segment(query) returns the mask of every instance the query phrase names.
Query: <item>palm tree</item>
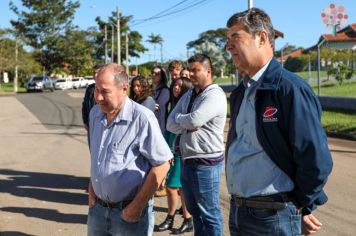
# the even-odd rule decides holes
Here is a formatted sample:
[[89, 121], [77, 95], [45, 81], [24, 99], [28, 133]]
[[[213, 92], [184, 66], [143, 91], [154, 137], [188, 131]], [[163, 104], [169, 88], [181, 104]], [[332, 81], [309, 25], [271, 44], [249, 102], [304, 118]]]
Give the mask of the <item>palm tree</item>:
[[156, 57], [155, 59], [156, 53], [156, 46], [158, 43], [161, 47], [161, 63], [163, 62], [162, 47], [162, 45], [164, 41], [160, 34], [155, 35], [154, 33], [150, 33], [152, 34], [147, 37], [150, 39], [146, 40], [146, 41], [152, 44], [153, 44], [154, 52], [154, 61], [156, 61]]

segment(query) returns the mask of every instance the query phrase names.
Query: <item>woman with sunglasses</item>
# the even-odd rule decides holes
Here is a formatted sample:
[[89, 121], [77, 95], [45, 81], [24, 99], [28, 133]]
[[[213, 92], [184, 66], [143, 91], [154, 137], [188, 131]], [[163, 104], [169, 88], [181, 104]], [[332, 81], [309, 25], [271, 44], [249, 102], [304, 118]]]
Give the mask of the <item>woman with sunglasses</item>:
[[168, 82], [166, 74], [163, 68], [159, 66], [154, 66], [151, 71], [152, 81], [152, 89], [153, 97], [156, 102], [155, 112], [154, 112], [160, 126], [162, 133], [163, 134], [166, 129], [167, 110], [170, 98], [170, 92], [166, 82]]

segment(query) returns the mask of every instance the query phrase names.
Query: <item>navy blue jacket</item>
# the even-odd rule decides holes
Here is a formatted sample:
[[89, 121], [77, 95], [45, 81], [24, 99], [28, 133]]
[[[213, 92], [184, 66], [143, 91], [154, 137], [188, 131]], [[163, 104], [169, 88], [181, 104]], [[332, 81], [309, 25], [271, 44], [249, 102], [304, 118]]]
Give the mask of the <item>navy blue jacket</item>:
[[86, 89], [84, 97], [82, 104], [82, 117], [83, 123], [89, 126], [89, 117], [90, 111], [95, 104], [96, 104], [95, 102], [94, 95], [95, 83], [91, 84], [86, 88]]
[[[303, 79], [292, 73], [282, 68], [276, 60], [272, 59], [266, 70], [260, 79], [256, 94], [255, 106], [256, 112], [256, 132], [259, 142], [267, 154], [276, 164], [281, 169], [294, 181], [295, 186], [293, 194], [299, 205], [299, 207], [303, 207], [303, 215], [311, 213], [317, 206], [326, 203], [327, 197], [323, 188], [332, 169], [332, 160], [330, 152], [328, 148], [327, 138], [321, 124], [321, 118], [322, 110], [318, 99], [310, 87]], [[227, 143], [226, 155], [229, 147], [236, 137], [236, 118], [238, 114], [243, 97], [244, 87], [241, 83], [232, 93], [230, 97], [230, 109], [231, 113], [230, 126]]]

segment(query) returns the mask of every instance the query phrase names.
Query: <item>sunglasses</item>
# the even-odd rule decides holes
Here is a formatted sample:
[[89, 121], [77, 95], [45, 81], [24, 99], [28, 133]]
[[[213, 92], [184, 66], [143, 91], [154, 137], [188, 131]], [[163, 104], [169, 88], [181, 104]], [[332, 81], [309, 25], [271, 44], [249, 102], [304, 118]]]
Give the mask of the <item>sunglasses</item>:
[[161, 71], [157, 71], [159, 72], [152, 72], [152, 76], [159, 75], [161, 74]]

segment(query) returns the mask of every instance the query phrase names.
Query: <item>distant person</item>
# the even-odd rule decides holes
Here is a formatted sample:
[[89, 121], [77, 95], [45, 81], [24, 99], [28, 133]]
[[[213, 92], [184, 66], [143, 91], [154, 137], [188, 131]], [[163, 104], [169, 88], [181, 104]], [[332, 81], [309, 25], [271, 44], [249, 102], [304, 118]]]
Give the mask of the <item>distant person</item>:
[[190, 73], [188, 69], [187, 68], [183, 68], [180, 73], [180, 77], [184, 77], [190, 79]]
[[177, 79], [180, 78], [180, 73], [183, 68], [183, 66], [182, 62], [177, 60], [174, 60], [170, 62], [168, 66], [168, 70], [170, 75], [171, 83]]
[[[90, 111], [95, 104], [94, 93], [95, 83], [91, 84], [86, 88], [86, 89], [84, 97], [82, 104], [82, 118], [85, 130], [88, 132], [89, 130], [89, 115]], [[97, 64], [93, 66], [93, 80], [95, 81], [96, 76], [102, 65]]]
[[144, 106], [149, 109], [153, 112], [155, 111], [156, 103], [154, 99], [152, 98], [151, 94], [151, 90], [149, 84], [148, 79], [143, 76], [140, 75], [135, 77], [131, 79], [130, 94], [130, 98], [134, 101]]
[[327, 197], [323, 189], [332, 168], [332, 159], [328, 147], [327, 138], [320, 122], [322, 111], [319, 101], [312, 89], [302, 78], [282, 68], [279, 62], [273, 58], [274, 44], [274, 30], [269, 16], [263, 11], [257, 8], [252, 8], [246, 11], [237, 13], [230, 17], [227, 23], [228, 30], [226, 48], [231, 53], [232, 59], [236, 67], [245, 78], [232, 93], [230, 99], [231, 103], [230, 107], [231, 115], [226, 154], [226, 165], [227, 187], [231, 196], [229, 226], [231, 235], [297, 235], [314, 233], [321, 228], [321, 224], [312, 213], [318, 205], [326, 203]]
[[[188, 211], [186, 207], [185, 201], [180, 178], [181, 178], [181, 159], [179, 151], [175, 145], [174, 146], [174, 142], [177, 138], [176, 135], [166, 130], [165, 136], [166, 140], [171, 148], [171, 149], [174, 154], [174, 158], [167, 176], [166, 183], [167, 195], [168, 209], [168, 213], [166, 219], [160, 224], [155, 226], [155, 231], [161, 232], [167, 230], [172, 230], [172, 234], [180, 234], [193, 231], [193, 222], [192, 217]], [[171, 102], [171, 110], [172, 110], [184, 93], [188, 91], [192, 86], [191, 82], [185, 77], [177, 78], [173, 83], [173, 88]], [[174, 220], [175, 216], [178, 211], [177, 209], [179, 200], [179, 195], [181, 199], [182, 208], [181, 208], [183, 217], [184, 219], [182, 225], [177, 229], [173, 229]]]
[[173, 85], [175, 80], [179, 78], [180, 78], [180, 73], [183, 68], [183, 66], [182, 62], [177, 60], [174, 60], [170, 62], [168, 66], [169, 77], [170, 79], [168, 84], [170, 85], [169, 88], [169, 90], [172, 96]]
[[91, 181], [88, 188], [89, 196], [89, 210], [87, 223], [89, 236], [106, 235], [149, 235], [149, 219], [152, 209], [152, 196], [167, 173], [169, 168], [169, 161], [173, 156], [161, 133], [158, 123], [152, 112], [137, 104], [127, 97], [128, 89], [128, 77], [123, 66], [115, 64], [108, 64], [101, 69], [96, 79], [95, 91], [94, 96], [97, 103], [90, 112], [90, 125]]
[[167, 130], [180, 136], [179, 148], [183, 161], [181, 177], [182, 186], [188, 211], [192, 214], [194, 226], [194, 234], [204, 236], [209, 235], [214, 236], [218, 235], [223, 236], [223, 221], [219, 202], [221, 174], [224, 162], [224, 131], [227, 109], [227, 100], [224, 91], [217, 85], [212, 83], [213, 70], [211, 61], [209, 57], [203, 54], [197, 54], [188, 59], [190, 78], [194, 88], [184, 94], [168, 117], [167, 124]]
[[165, 72], [163, 68], [159, 66], [154, 66], [151, 71], [152, 81], [152, 90], [153, 98], [155, 99], [156, 103], [155, 114], [161, 129], [162, 133], [163, 134], [166, 129], [167, 110], [168, 108], [170, 97], [170, 93], [169, 89], [167, 85], [167, 77]]

